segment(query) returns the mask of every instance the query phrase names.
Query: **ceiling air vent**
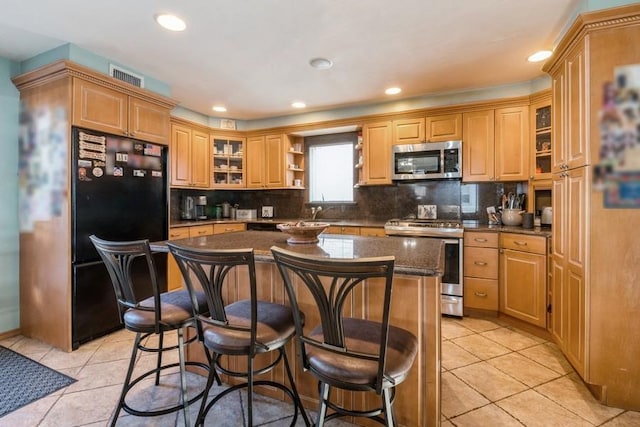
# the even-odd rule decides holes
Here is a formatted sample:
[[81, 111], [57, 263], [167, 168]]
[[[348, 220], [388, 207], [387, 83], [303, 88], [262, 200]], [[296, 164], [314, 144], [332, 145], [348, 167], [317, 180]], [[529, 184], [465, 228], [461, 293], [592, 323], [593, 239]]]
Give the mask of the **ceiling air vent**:
[[110, 76], [140, 88], [144, 88], [144, 77], [136, 74], [130, 71], [116, 65], [110, 63], [109, 70]]

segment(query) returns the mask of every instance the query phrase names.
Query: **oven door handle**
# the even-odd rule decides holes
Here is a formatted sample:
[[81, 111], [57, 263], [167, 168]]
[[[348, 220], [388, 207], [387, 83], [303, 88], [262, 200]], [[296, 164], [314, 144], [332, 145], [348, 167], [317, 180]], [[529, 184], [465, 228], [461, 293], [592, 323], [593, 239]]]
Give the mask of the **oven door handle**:
[[459, 298], [451, 297], [441, 296], [441, 302], [444, 304], [457, 305], [461, 302]]

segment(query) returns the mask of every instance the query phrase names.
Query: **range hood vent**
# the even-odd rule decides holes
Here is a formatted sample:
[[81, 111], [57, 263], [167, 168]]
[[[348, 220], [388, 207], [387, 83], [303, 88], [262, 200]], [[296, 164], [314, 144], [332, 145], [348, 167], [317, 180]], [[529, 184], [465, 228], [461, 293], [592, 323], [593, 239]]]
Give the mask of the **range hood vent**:
[[130, 71], [116, 65], [110, 64], [109, 68], [109, 72], [110, 76], [140, 88], [144, 88], [144, 77], [136, 74]]

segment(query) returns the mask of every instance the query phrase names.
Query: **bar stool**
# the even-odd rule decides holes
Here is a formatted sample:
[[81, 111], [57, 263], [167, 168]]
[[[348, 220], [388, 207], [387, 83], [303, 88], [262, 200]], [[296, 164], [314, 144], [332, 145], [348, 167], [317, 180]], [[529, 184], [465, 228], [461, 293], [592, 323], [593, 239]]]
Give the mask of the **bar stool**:
[[[290, 307], [257, 299], [256, 273], [253, 249], [221, 250], [197, 249], [181, 247], [172, 242], [167, 243], [178, 265], [188, 288], [192, 295], [192, 300], [197, 313], [200, 302], [195, 297], [194, 289], [202, 288], [205, 293], [210, 313], [196, 315], [198, 334], [203, 342], [212, 367], [207, 383], [196, 424], [203, 425], [208, 412], [220, 399], [236, 390], [247, 387], [248, 397], [248, 426], [253, 426], [253, 390], [256, 385], [265, 385], [280, 389], [293, 401], [295, 411], [291, 426], [295, 425], [300, 410], [306, 426], [310, 423], [297, 391], [286, 353], [285, 346], [295, 334], [294, 317]], [[231, 377], [246, 378], [247, 381], [228, 387], [217, 395], [206, 405], [206, 401], [215, 376], [216, 370]], [[290, 386], [267, 380], [254, 381], [255, 376], [267, 373], [277, 366], [281, 359], [284, 364]], [[242, 295], [248, 290], [249, 298], [225, 305], [223, 289], [229, 286], [229, 282], [238, 283], [238, 293]], [[246, 370], [241, 371], [222, 366], [220, 357], [224, 355], [233, 356], [246, 356]], [[278, 356], [266, 366], [257, 368], [253, 364], [256, 355], [276, 351]], [[248, 275], [245, 281], [241, 275], [246, 271]]]
[[[188, 406], [204, 396], [204, 389], [189, 400], [187, 395], [186, 366], [197, 366], [209, 372], [209, 366], [204, 363], [184, 361], [184, 345], [196, 340], [196, 336], [184, 341], [183, 328], [195, 326], [195, 322], [192, 307], [191, 296], [187, 290], [161, 293], [158, 286], [155, 263], [151, 253], [148, 240], [121, 242], [105, 241], [93, 235], [90, 238], [102, 259], [109, 273], [115, 293], [121, 320], [126, 329], [136, 333], [135, 339], [128, 369], [117, 407], [111, 421], [111, 426], [115, 426], [121, 409], [132, 415], [144, 417], [159, 416], [184, 409], [184, 425], [189, 426]], [[127, 394], [138, 383], [151, 375], [155, 375], [155, 386], [159, 385], [161, 371], [179, 366], [181, 388], [179, 404], [169, 407], [145, 411], [131, 407], [126, 401]], [[153, 296], [142, 299], [136, 295], [132, 273], [132, 263], [141, 257], [146, 262]], [[138, 350], [157, 353], [157, 362], [156, 367], [132, 379]], [[162, 356], [164, 352], [178, 349], [179, 362], [162, 365]], [[164, 333], [171, 331], [177, 331], [178, 344], [164, 347]], [[208, 310], [203, 292], [192, 294], [199, 302], [198, 306], [203, 313]], [[153, 347], [147, 345], [145, 340], [152, 335], [158, 335], [158, 345]]]
[[[296, 315], [295, 322], [302, 368], [311, 372], [319, 381], [319, 407], [316, 425], [320, 427], [328, 420], [342, 416], [367, 417], [387, 426], [394, 426], [396, 422], [393, 406], [396, 386], [406, 379], [417, 353], [418, 345], [416, 337], [406, 330], [389, 325], [389, 321], [394, 262], [394, 257], [363, 258], [354, 260], [335, 260], [300, 255], [274, 246], [271, 250], [286, 287], [294, 315], [299, 312], [299, 304], [295, 286], [308, 290], [318, 311], [321, 324], [304, 329], [302, 319]], [[368, 306], [370, 313], [381, 313], [379, 321], [344, 316], [345, 305], [358, 285], [368, 288], [384, 285], [384, 298], [379, 299], [380, 307]], [[363, 410], [356, 410], [342, 407], [330, 401], [330, 387], [353, 391], [373, 391], [382, 398], [380, 407]], [[327, 416], [327, 408], [336, 411]], [[308, 311], [307, 320], [312, 316]]]

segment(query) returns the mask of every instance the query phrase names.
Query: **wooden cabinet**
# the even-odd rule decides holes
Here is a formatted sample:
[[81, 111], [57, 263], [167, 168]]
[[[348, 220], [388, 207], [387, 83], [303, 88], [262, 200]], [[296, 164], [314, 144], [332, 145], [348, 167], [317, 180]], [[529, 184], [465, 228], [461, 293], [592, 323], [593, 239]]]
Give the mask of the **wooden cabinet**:
[[529, 141], [528, 106], [521, 106], [463, 113], [463, 182], [508, 181], [525, 181], [529, 179]]
[[286, 150], [287, 136], [283, 134], [276, 135], [256, 136], [247, 138], [247, 188], [283, 188], [288, 186], [285, 181], [286, 157], [285, 158]]
[[305, 165], [304, 142], [304, 138], [288, 136], [286, 146], [286, 168], [285, 185], [289, 187], [300, 188], [304, 188], [305, 178]]
[[529, 106], [521, 106], [517, 107], [495, 109], [495, 180], [500, 181], [527, 181], [530, 175], [529, 170], [530, 166], [529, 121]]
[[[209, 235], [243, 231], [247, 230], [245, 223], [217, 223], [215, 224], [207, 224], [184, 227], [174, 227], [169, 229], [169, 240], [175, 240], [189, 238], [201, 237]], [[169, 291], [181, 288], [184, 283], [179, 267], [171, 254], [168, 254], [167, 266], [168, 272], [167, 278]]]
[[565, 59], [552, 74], [553, 103], [554, 107], [552, 118], [553, 138], [555, 146], [552, 155], [552, 172], [558, 172], [572, 168], [583, 166], [590, 163], [588, 132], [587, 125], [588, 121], [585, 115], [589, 105], [586, 70], [587, 54], [585, 50], [585, 41], [575, 45], [570, 51]]
[[172, 123], [171, 127], [170, 162], [170, 168], [171, 174], [170, 181], [172, 186], [196, 188], [210, 188], [210, 178], [209, 174], [211, 159], [209, 155], [210, 149], [209, 134], [202, 130], [198, 129], [179, 123]]
[[546, 327], [547, 287], [547, 266], [546, 237], [511, 233], [500, 233], [500, 275], [499, 279], [500, 295], [500, 312], [504, 313], [537, 326]]
[[426, 140], [429, 142], [439, 142], [463, 139], [463, 122], [462, 113], [455, 114], [431, 116], [426, 116]]
[[425, 118], [412, 118], [410, 119], [397, 119], [393, 121], [392, 144], [415, 144], [425, 142]]
[[588, 167], [582, 167], [553, 175], [553, 234], [551, 306], [552, 314], [551, 332], [569, 360], [580, 374], [584, 375], [585, 363], [586, 281], [586, 245], [588, 197], [590, 171]]
[[211, 147], [213, 151], [213, 169], [212, 173], [213, 177], [212, 184], [212, 188], [240, 188], [245, 187], [245, 181], [244, 177], [245, 169], [245, 150], [246, 140], [244, 137], [213, 135], [211, 138]]
[[463, 113], [463, 181], [468, 182], [483, 182], [495, 180], [495, 163], [494, 154], [495, 132], [495, 115], [494, 110], [484, 110], [475, 112]]
[[217, 223], [213, 225], [213, 234], [220, 234], [236, 232], [245, 231], [246, 229], [246, 224], [242, 223]]
[[492, 232], [484, 232], [464, 231], [464, 277], [463, 281], [464, 291], [464, 308], [498, 311], [498, 233]]
[[377, 237], [386, 237], [384, 227], [360, 227], [360, 233], [358, 233], [362, 236]]
[[[168, 254], [167, 265], [167, 289], [170, 291], [181, 288], [183, 286], [184, 282], [182, 278], [182, 274], [175, 260], [171, 254]], [[176, 240], [190, 237], [189, 228], [187, 227], [183, 227], [179, 228], [171, 228], [169, 231], [169, 240]]]
[[157, 104], [99, 84], [78, 78], [73, 78], [73, 124], [78, 126], [162, 144], [168, 144], [169, 140], [170, 118], [170, 110], [165, 106]]
[[392, 121], [383, 121], [385, 122], [370, 123], [363, 126], [362, 132], [363, 136], [362, 141], [362, 158], [361, 169], [359, 172], [359, 185], [382, 185], [391, 184], [391, 153]]
[[341, 226], [335, 225], [333, 226], [329, 226], [325, 231], [325, 233], [330, 234], [343, 234], [356, 235], [360, 235], [360, 227], [354, 226]]
[[551, 178], [551, 156], [553, 144], [551, 129], [552, 114], [551, 97], [550, 92], [546, 92], [530, 104], [530, 127], [531, 160], [530, 167], [531, 175], [530, 180], [547, 180]]

